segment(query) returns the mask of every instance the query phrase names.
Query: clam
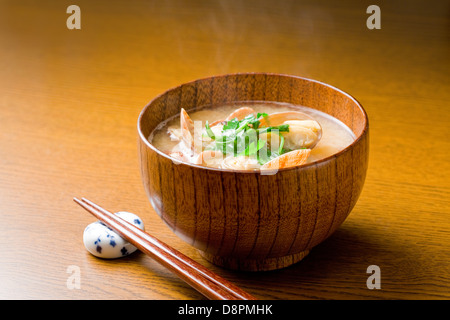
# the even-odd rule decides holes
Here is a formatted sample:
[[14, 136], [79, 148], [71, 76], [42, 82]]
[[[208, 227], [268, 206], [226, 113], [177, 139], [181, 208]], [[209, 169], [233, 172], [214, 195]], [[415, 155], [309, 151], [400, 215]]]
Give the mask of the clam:
[[298, 150], [294, 150], [281, 155], [270, 161], [261, 166], [260, 170], [277, 169], [297, 166], [304, 164], [307, 160], [312, 149], [300, 149]]
[[195, 162], [195, 164], [197, 164], [205, 166], [219, 168], [222, 162], [223, 162], [224, 156], [222, 152], [215, 150], [205, 150], [200, 153], [197, 158]]
[[228, 157], [224, 158], [221, 164], [221, 168], [227, 169], [242, 170], [249, 170], [258, 169], [260, 166], [257, 160], [253, 158], [246, 156], [238, 156], [236, 157]]
[[180, 119], [181, 139], [184, 143], [188, 149], [189, 149], [195, 154], [199, 153], [203, 150], [202, 141], [203, 143], [202, 130], [202, 121], [193, 121], [188, 114], [184, 108], [181, 108], [180, 115]]
[[232, 120], [236, 118], [239, 120], [242, 120], [247, 116], [251, 114], [254, 114], [256, 117], [256, 113], [255, 110], [250, 107], [241, 107], [232, 112], [225, 120], [228, 121]]
[[304, 113], [295, 111], [284, 112], [274, 113], [264, 117], [259, 117], [260, 127], [277, 126], [289, 124], [289, 132], [280, 132], [285, 139], [285, 148], [292, 149], [292, 150], [304, 148], [311, 149], [315, 147], [319, 141], [322, 135], [322, 129], [320, 124], [310, 116]]
[[256, 113], [255, 110], [249, 107], [242, 107], [235, 110], [224, 119], [220, 119], [212, 122], [208, 126], [212, 127], [216, 126], [220, 124], [224, 125], [226, 122], [237, 118], [238, 121], [242, 120], [247, 116], [253, 113], [256, 117]]
[[194, 135], [194, 123], [184, 108], [181, 108], [180, 116], [180, 120], [181, 136], [182, 140], [186, 145], [192, 149], [193, 149], [193, 145], [194, 143], [193, 139]]

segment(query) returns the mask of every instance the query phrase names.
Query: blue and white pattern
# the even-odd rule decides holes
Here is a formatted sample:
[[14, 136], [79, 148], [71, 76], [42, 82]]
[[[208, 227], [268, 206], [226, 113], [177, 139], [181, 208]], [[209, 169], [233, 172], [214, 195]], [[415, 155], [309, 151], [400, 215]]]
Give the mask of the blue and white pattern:
[[[83, 241], [86, 248], [90, 253], [97, 257], [109, 259], [118, 258], [129, 255], [138, 249], [132, 245], [110, 228], [98, 220], [97, 222], [92, 223], [85, 228], [83, 236]], [[129, 212], [122, 211], [115, 214], [144, 231], [144, 225], [142, 220], [136, 215]]]

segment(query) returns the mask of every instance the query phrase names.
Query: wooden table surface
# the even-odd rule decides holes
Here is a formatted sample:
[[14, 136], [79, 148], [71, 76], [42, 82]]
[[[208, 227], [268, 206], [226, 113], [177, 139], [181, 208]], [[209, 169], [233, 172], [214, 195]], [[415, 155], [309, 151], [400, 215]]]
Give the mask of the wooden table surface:
[[[263, 1], [36, 1], [0, 1], [0, 299], [205, 299], [201, 295], [144, 254], [137, 252], [126, 258], [117, 260], [100, 260], [85, 251], [82, 240], [83, 229], [95, 219], [72, 201], [73, 197], [86, 197], [113, 211], [131, 211], [143, 217], [147, 231], [261, 299], [450, 299], [450, 205], [449, 127], [450, 123], [450, 5], [447, 1]], [[243, 273], [221, 269], [203, 260], [196, 250], [175, 236], [155, 213], [145, 195], [139, 172], [136, 125], [139, 112], [153, 97], [174, 86], [203, 77], [234, 72], [270, 72], [296, 75], [323, 81], [350, 93], [360, 101], [369, 115], [371, 129], [370, 160], [365, 186], [356, 207], [335, 234], [318, 246], [300, 263], [282, 270], [260, 273]], [[66, 9], [72, 3], [81, 8], [81, 29], [68, 30]], [[381, 29], [368, 30], [366, 8], [377, 3], [381, 10]], [[380, 289], [367, 289], [370, 264], [380, 267]], [[79, 270], [80, 287], [71, 286], [72, 270]]]

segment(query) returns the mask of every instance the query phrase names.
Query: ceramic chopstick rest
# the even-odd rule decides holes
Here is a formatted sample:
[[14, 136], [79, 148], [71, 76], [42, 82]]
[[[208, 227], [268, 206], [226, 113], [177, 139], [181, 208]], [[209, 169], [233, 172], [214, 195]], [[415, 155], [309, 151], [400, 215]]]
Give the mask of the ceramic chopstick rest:
[[[127, 256], [137, 250], [137, 248], [124, 239], [113, 230], [100, 221], [98, 221], [88, 225], [85, 229], [83, 235], [83, 240], [85, 248], [92, 254], [100, 258], [111, 259]], [[121, 212], [114, 213], [121, 218], [141, 229], [144, 230], [144, 225], [142, 220], [136, 215], [129, 212], [121, 211]]]

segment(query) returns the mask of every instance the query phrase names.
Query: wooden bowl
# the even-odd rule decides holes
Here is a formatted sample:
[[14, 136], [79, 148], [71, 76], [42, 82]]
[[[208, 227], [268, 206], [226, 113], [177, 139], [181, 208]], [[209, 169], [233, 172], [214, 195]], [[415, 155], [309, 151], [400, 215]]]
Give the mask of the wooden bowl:
[[[177, 235], [200, 251], [203, 257], [215, 264], [232, 269], [252, 271], [280, 269], [297, 262], [307, 255], [310, 250], [331, 235], [344, 221], [356, 203], [363, 187], [368, 165], [369, 137], [367, 115], [361, 105], [351, 96], [329, 85], [316, 81], [294, 76], [259, 73], [248, 73], [217, 76], [190, 82], [169, 90], [152, 100], [141, 112], [138, 122], [140, 161], [142, 178], [147, 195], [155, 211]], [[292, 168], [280, 169], [275, 175], [265, 175], [252, 171], [235, 171], [207, 168], [186, 163], [175, 162], [165, 154], [154, 147], [147, 139], [154, 128], [164, 120], [179, 113], [182, 107], [189, 111], [208, 106], [214, 107], [226, 103], [249, 100], [286, 102], [318, 109], [340, 120], [352, 130], [357, 138], [352, 144], [337, 154], [313, 163]]]

